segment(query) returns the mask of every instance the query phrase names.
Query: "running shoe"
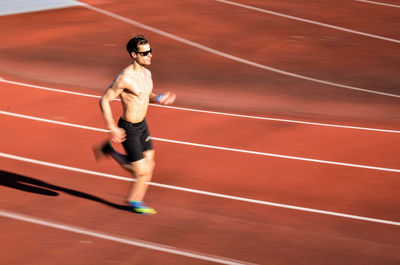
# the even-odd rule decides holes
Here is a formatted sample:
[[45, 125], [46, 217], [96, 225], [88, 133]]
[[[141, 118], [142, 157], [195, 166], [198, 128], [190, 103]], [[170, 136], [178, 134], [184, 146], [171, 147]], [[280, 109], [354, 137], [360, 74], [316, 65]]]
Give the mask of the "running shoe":
[[153, 215], [157, 213], [155, 210], [155, 209], [145, 206], [143, 202], [129, 202], [130, 209], [134, 212], [139, 214], [152, 215]]
[[93, 147], [93, 151], [96, 161], [97, 161], [101, 160], [104, 156], [108, 156], [113, 149], [113, 148], [109, 141], [106, 142], [100, 145]]

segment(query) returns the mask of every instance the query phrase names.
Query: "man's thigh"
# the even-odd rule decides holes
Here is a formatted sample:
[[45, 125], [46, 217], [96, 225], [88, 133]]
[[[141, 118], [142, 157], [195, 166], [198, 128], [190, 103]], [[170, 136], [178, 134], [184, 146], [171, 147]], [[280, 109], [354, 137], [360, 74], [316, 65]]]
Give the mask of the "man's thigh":
[[144, 157], [147, 161], [149, 163], [154, 163], [155, 153], [156, 152], [152, 149], [153, 150], [150, 150], [143, 152]]
[[134, 174], [134, 175], [138, 176], [139, 175], [146, 175], [151, 174], [154, 167], [154, 158], [155, 154], [154, 150], [150, 150], [143, 152], [143, 154], [144, 157], [142, 159], [132, 162], [131, 163], [131, 167]]

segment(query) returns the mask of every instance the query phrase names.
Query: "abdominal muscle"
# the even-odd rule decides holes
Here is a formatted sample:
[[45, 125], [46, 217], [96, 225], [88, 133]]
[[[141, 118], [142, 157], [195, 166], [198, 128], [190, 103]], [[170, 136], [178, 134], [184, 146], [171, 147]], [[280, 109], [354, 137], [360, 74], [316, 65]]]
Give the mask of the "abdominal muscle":
[[143, 121], [146, 115], [149, 103], [149, 99], [153, 88], [153, 84], [150, 73], [147, 69], [142, 72], [135, 72], [132, 70], [132, 66], [126, 68], [123, 72], [121, 76], [127, 86], [120, 95], [121, 100], [123, 109], [122, 118], [127, 121], [133, 123], [137, 123]]
[[151, 95], [145, 95], [137, 96], [128, 92], [128, 93], [124, 91], [121, 95], [122, 106], [123, 108], [122, 119], [132, 123], [138, 123], [144, 120], [144, 119], [146, 115], [149, 103], [149, 96]]

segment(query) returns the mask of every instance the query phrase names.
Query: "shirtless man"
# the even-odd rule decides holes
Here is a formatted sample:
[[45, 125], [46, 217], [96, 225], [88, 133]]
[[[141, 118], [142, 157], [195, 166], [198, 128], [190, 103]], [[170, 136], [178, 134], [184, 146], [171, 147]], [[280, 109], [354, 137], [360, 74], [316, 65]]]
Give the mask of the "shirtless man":
[[[151, 73], [146, 67], [151, 64], [152, 54], [152, 50], [147, 40], [144, 36], [139, 35], [129, 40], [126, 47], [129, 54], [133, 60], [133, 63], [125, 68], [114, 80], [112, 84], [107, 88], [100, 101], [100, 106], [105, 123], [110, 132], [110, 138], [107, 142], [95, 147], [94, 152], [97, 160], [104, 155], [111, 156], [115, 160], [125, 169], [131, 173], [136, 180], [133, 184], [128, 196], [127, 201], [133, 212], [144, 214], [156, 214], [155, 210], [142, 203], [148, 186], [147, 182], [151, 180], [154, 167], [154, 152], [151, 139], [145, 118], [149, 103], [157, 103], [165, 105], [172, 104], [176, 97], [174, 93], [156, 94], [152, 92], [153, 88]], [[121, 100], [123, 111], [117, 126], [113, 117], [110, 102], [117, 98], [118, 96]], [[110, 143], [122, 143], [127, 155], [116, 152]]]

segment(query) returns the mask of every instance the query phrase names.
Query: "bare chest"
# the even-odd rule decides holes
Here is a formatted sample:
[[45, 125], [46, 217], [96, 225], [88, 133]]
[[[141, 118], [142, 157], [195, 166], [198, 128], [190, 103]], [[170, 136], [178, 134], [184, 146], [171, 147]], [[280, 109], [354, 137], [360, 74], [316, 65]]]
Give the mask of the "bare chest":
[[127, 86], [124, 90], [122, 96], [130, 97], [147, 98], [149, 97], [152, 91], [153, 87], [153, 83], [150, 76], [148, 74], [142, 73], [140, 74], [134, 74], [128, 77], [127, 82]]

